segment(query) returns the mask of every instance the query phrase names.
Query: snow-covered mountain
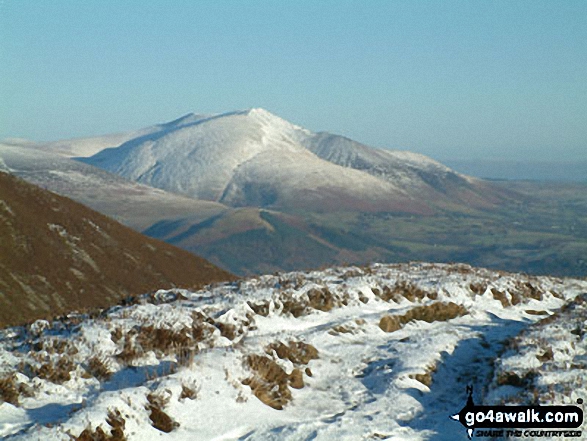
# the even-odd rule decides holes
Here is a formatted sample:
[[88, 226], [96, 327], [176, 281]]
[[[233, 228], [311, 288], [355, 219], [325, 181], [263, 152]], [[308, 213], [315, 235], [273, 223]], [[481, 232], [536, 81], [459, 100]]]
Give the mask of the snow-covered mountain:
[[20, 147], [40, 149], [67, 157], [84, 157], [91, 156], [107, 148], [116, 147], [132, 139], [178, 126], [204, 117], [206, 115], [195, 115], [191, 114], [170, 122], [147, 127], [141, 129], [118, 133], [96, 136], [61, 140], [45, 142], [37, 142], [25, 139], [15, 138], [10, 138], [0, 141], [3, 144], [15, 147]]
[[[213, 286], [195, 293], [183, 290], [161, 291], [138, 298], [134, 304], [112, 308], [93, 318], [76, 315], [54, 323], [39, 321], [29, 326], [4, 330], [0, 335], [0, 436], [13, 440], [127, 439], [212, 440], [353, 440], [382, 439], [405, 440], [466, 440], [466, 430], [448, 417], [462, 409], [467, 398], [466, 386], [473, 385], [477, 405], [491, 394], [494, 366], [513, 366], [503, 346], [537, 321], [556, 323], [554, 312], [587, 289], [587, 281], [495, 272], [462, 265], [416, 264], [335, 268], [322, 271], [270, 275]], [[551, 356], [535, 351], [539, 357], [516, 358], [517, 369], [546, 367], [569, 358], [568, 344], [543, 329], [542, 340], [552, 339]], [[579, 377], [572, 386], [574, 396], [585, 397], [585, 385]], [[558, 398], [545, 397], [541, 404], [562, 404]], [[559, 376], [553, 375], [546, 378], [556, 390]], [[573, 362], [582, 363], [580, 353]]]
[[339, 136], [323, 133], [316, 134], [286, 121], [261, 108], [210, 116], [188, 115], [160, 130], [130, 140], [118, 147], [106, 149], [82, 161], [145, 184], [201, 199], [220, 202], [232, 206], [328, 209], [352, 209], [428, 213], [439, 205], [451, 203], [488, 204], [495, 202], [497, 192], [479, 181], [459, 174], [424, 156], [406, 152], [389, 151], [371, 148]]
[[140, 231], [150, 227], [157, 222], [179, 218], [199, 222], [228, 211], [228, 207], [210, 201], [201, 201], [134, 182], [92, 166], [71, 159], [41, 146], [33, 145], [28, 146], [0, 143], [0, 168], [31, 183], [74, 200], [115, 219], [124, 224]]
[[162, 240], [206, 258], [223, 268], [238, 274], [263, 273], [278, 270], [290, 270], [365, 260], [351, 250], [340, 249], [321, 237], [314, 237], [314, 233], [304, 220], [295, 216], [272, 212], [254, 207], [231, 208], [219, 203], [195, 199], [135, 182], [98, 168], [60, 155], [38, 146], [5, 145], [0, 143], [0, 168], [31, 183], [79, 202], [149, 236]]

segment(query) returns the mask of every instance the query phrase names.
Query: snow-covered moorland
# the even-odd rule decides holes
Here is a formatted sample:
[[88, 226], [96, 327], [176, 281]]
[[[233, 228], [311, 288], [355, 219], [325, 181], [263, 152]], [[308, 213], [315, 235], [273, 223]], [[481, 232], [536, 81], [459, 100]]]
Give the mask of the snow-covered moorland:
[[[507, 401], [513, 385], [499, 379], [502, 372], [550, 372], [541, 377], [552, 394], [534, 394], [557, 405], [575, 398], [558, 387], [560, 366], [585, 363], [584, 321], [558, 326], [563, 311], [575, 311], [586, 306], [579, 300], [556, 315], [552, 314], [587, 289], [587, 281], [510, 274], [458, 265], [413, 263], [270, 275], [216, 286], [197, 292], [179, 290], [154, 292], [92, 316], [73, 315], [54, 322], [37, 321], [30, 326], [3, 330], [0, 339], [0, 437], [17, 440], [124, 439], [222, 440], [375, 439], [416, 440], [467, 439], [462, 426], [448, 418], [464, 406], [467, 384], [475, 387], [475, 400], [479, 405], [486, 398]], [[515, 338], [524, 330], [525, 339], [537, 336], [552, 343], [547, 347], [530, 351], [527, 339], [517, 343], [520, 355], [513, 352]], [[586, 396], [581, 375], [565, 375], [566, 388]]]

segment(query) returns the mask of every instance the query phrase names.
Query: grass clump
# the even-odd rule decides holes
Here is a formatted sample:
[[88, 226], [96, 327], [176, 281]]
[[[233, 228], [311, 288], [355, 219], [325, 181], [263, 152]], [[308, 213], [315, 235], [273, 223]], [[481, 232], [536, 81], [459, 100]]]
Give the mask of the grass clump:
[[255, 374], [253, 376], [243, 380], [243, 384], [250, 387], [254, 395], [263, 403], [277, 410], [282, 410], [285, 405], [293, 398], [289, 389], [289, 377], [282, 367], [277, 364], [274, 360], [267, 356], [252, 354], [245, 359], [247, 364]]
[[427, 298], [434, 300], [438, 297], [436, 292], [428, 292], [409, 282], [405, 281], [399, 281], [393, 286], [384, 285], [381, 289], [377, 288], [372, 288], [373, 293], [382, 300], [387, 302], [392, 301], [399, 304], [403, 298], [413, 302]]
[[165, 433], [170, 433], [180, 425], [172, 419], [164, 410], [165, 405], [169, 402], [169, 398], [160, 394], [150, 393], [147, 397], [148, 404], [146, 407], [150, 413], [149, 417], [154, 428]]
[[20, 393], [15, 374], [10, 374], [10, 375], [0, 378], [0, 400], [11, 404], [17, 406], [19, 405], [19, 401]]
[[399, 330], [407, 323], [413, 320], [418, 320], [430, 323], [437, 321], [447, 321], [465, 315], [468, 311], [464, 306], [451, 302], [436, 302], [426, 305], [418, 306], [411, 309], [402, 315], [389, 315], [383, 316], [380, 320], [379, 327], [385, 332], [393, 332]]
[[86, 371], [91, 375], [101, 381], [108, 380], [112, 375], [112, 371], [109, 364], [108, 360], [105, 356], [101, 355], [93, 355], [88, 361]]
[[46, 357], [37, 366], [29, 363], [24, 363], [21, 367], [21, 371], [31, 378], [37, 377], [44, 380], [47, 380], [56, 384], [63, 384], [71, 379], [71, 372], [75, 370], [76, 366], [71, 357], [65, 355], [60, 357]]
[[317, 349], [313, 345], [298, 341], [291, 341], [287, 344], [280, 342], [273, 343], [267, 346], [266, 352], [270, 354], [273, 350], [279, 358], [284, 360], [287, 359], [293, 363], [298, 365], [302, 364], [304, 365], [308, 364], [310, 360], [319, 358]]
[[[292, 395], [290, 388], [301, 389], [305, 386], [303, 375], [313, 376], [309, 368], [302, 369], [310, 360], [318, 358], [318, 350], [313, 346], [303, 342], [291, 341], [287, 343], [277, 342], [268, 345], [265, 349], [266, 355], [251, 354], [246, 359], [247, 366], [253, 371], [254, 375], [242, 381], [244, 385], [249, 386], [254, 395], [263, 403], [277, 410], [282, 410], [287, 403], [291, 401]], [[283, 360], [288, 360], [296, 366], [289, 375], [276, 361], [274, 355]]]
[[125, 421], [119, 410], [115, 409], [116, 410], [109, 410], [107, 415], [106, 422], [111, 428], [110, 433], [106, 433], [102, 427], [98, 425], [94, 430], [88, 425], [78, 436], [68, 435], [74, 441], [128, 441], [124, 433]]

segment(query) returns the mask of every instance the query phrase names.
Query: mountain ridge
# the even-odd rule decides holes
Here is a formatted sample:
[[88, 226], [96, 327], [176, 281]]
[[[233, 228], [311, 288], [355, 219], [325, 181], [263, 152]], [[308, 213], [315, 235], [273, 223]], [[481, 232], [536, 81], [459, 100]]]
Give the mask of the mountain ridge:
[[[190, 121], [128, 141], [117, 147], [104, 150], [88, 158], [77, 158], [82, 161], [139, 182], [201, 199], [220, 202], [232, 206], [251, 206], [286, 209], [299, 208], [339, 210], [396, 211], [429, 214], [439, 207], [462, 203], [489, 205], [497, 203], [503, 194], [478, 180], [457, 173], [430, 158], [409, 152], [391, 151], [369, 147], [346, 138], [324, 132], [314, 134], [259, 107], [200, 118], [188, 114], [175, 121]], [[459, 190], [475, 197], [458, 197]]]
[[75, 310], [109, 306], [118, 302], [126, 296], [138, 294], [165, 286], [195, 286], [229, 279], [233, 276], [199, 257], [170, 245], [142, 235], [78, 203], [30, 184], [8, 173], [0, 172], [0, 243], [2, 247], [0, 258], [0, 326], [19, 324], [39, 318], [48, 318]]

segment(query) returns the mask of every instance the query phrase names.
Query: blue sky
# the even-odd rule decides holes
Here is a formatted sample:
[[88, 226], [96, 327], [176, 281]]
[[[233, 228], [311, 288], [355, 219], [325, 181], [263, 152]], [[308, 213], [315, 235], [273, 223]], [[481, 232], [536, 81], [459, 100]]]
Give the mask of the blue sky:
[[339, 133], [373, 146], [407, 149], [438, 158], [566, 160], [587, 160], [587, 1], [450, 1], [335, 1], [139, 0], [115, 1], [107, 0], [0, 0], [0, 138], [21, 137], [37, 140], [50, 140], [123, 131], [170, 120], [189, 112], [202, 113], [261, 107], [312, 130]]

